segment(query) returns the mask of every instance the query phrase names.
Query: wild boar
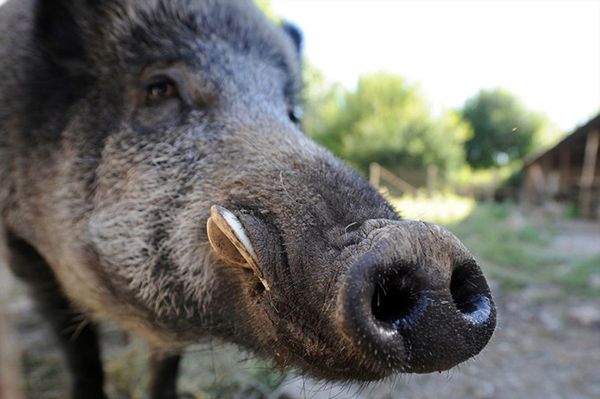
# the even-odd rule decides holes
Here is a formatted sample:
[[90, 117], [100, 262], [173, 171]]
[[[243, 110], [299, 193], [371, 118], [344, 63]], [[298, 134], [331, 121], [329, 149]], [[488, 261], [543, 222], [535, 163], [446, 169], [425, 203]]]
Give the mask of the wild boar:
[[447, 369], [477, 354], [487, 343], [495, 327], [495, 308], [485, 278], [471, 255], [453, 234], [433, 224], [402, 220], [389, 203], [357, 173], [305, 136], [300, 130], [300, 33], [292, 27], [272, 25], [249, 0], [126, 0], [72, 1], [11, 0], [0, 8], [0, 227], [10, 269], [29, 285], [39, 307], [51, 323], [65, 351], [73, 377], [72, 398], [103, 398], [103, 375], [95, 322], [107, 318], [146, 338], [156, 350], [152, 398], [174, 398], [179, 351], [186, 345], [212, 336], [238, 344], [260, 355], [317, 377], [332, 380], [376, 380], [400, 371], [421, 373]]

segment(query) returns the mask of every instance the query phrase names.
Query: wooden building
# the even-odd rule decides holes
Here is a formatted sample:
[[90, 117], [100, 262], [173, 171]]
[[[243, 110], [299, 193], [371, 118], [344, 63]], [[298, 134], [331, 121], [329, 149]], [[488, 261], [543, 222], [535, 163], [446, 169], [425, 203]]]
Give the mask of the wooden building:
[[600, 218], [600, 114], [574, 131], [553, 147], [527, 161], [524, 167], [521, 191], [521, 198], [525, 201], [539, 203], [550, 200], [574, 204], [584, 218]]

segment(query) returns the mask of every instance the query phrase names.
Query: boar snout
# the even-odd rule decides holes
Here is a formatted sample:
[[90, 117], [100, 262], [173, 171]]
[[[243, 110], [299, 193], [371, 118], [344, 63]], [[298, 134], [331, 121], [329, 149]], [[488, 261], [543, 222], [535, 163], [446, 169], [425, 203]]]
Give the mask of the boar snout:
[[484, 276], [468, 252], [453, 235], [438, 226], [420, 222], [406, 221], [385, 223], [369, 235], [370, 246], [354, 263], [347, 274], [338, 298], [337, 321], [343, 333], [354, 347], [375, 369], [422, 373], [445, 370], [479, 353], [489, 340], [495, 327], [495, 308]]

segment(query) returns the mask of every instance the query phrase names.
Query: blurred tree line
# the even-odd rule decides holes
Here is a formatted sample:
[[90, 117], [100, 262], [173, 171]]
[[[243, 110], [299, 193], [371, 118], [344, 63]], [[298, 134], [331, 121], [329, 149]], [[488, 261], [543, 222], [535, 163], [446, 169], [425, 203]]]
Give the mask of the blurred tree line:
[[366, 174], [370, 162], [376, 162], [391, 170], [422, 169], [433, 166], [439, 170], [441, 177], [448, 181], [454, 173], [466, 169], [475, 170], [513, 165], [539, 149], [554, 137], [544, 116], [530, 111], [513, 95], [501, 89], [483, 90], [468, 99], [462, 109], [445, 111], [439, 114], [434, 114], [417, 86], [409, 83], [402, 77], [387, 73], [378, 73], [361, 76], [355, 89], [349, 90], [336, 83], [331, 83], [314, 67], [307, 65], [305, 69], [305, 108], [304, 129], [311, 137]]
[[521, 160], [544, 144], [543, 132], [548, 121], [541, 115], [528, 111], [520, 101], [513, 95], [501, 89], [482, 90], [476, 95], [467, 100], [461, 112], [463, 118], [472, 126], [474, 133], [472, 137], [465, 142], [466, 160], [473, 168], [486, 168], [505, 165], [512, 161]]
[[[403, 77], [387, 73], [376, 73], [362, 76], [353, 90], [329, 81], [308, 62], [304, 63], [305, 94], [304, 132], [367, 175], [370, 163], [375, 162], [404, 176], [407, 170], [422, 170], [433, 167], [445, 183], [480, 183], [508, 176], [519, 168], [524, 158], [559, 140], [558, 131], [545, 116], [528, 110], [515, 95], [499, 88], [480, 91], [467, 100], [461, 109], [444, 111], [435, 115], [417, 86], [406, 81]], [[283, 22], [273, 11], [269, 0], [253, 0], [274, 23]]]
[[359, 81], [355, 90], [346, 90], [336, 84], [328, 88], [318, 71], [307, 69], [307, 100], [305, 116], [305, 129], [313, 138], [362, 171], [366, 171], [372, 161], [390, 168], [404, 167], [417, 168], [433, 165], [442, 170], [451, 170], [457, 168], [464, 160], [464, 143], [471, 135], [471, 128], [455, 113], [449, 112], [439, 117], [432, 116], [428, 106], [416, 86], [410, 85], [401, 77], [383, 73], [362, 76]]

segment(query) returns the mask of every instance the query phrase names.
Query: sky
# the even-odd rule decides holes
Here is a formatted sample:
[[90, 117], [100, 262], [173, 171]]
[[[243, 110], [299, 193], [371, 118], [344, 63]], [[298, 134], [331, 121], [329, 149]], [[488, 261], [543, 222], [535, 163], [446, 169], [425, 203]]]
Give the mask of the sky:
[[399, 75], [419, 86], [434, 110], [457, 109], [482, 88], [503, 87], [516, 95], [532, 110], [545, 113], [562, 131], [568, 131], [600, 112], [600, 0], [351, 0], [270, 0], [274, 13], [297, 24], [304, 33], [304, 53], [307, 59], [331, 81], [338, 81], [348, 88], [354, 88], [360, 75], [371, 72], [385, 71]]
[[418, 84], [434, 110], [457, 109], [482, 88], [502, 87], [517, 95], [529, 109], [544, 113], [563, 131], [568, 131], [600, 112], [600, 0], [510, 0], [420, 1], [398, 0], [270, 0], [275, 14], [298, 25], [304, 33], [304, 56], [330, 80], [340, 82], [348, 88], [354, 88], [360, 75], [371, 72], [384, 71], [400, 75], [412, 83]]

